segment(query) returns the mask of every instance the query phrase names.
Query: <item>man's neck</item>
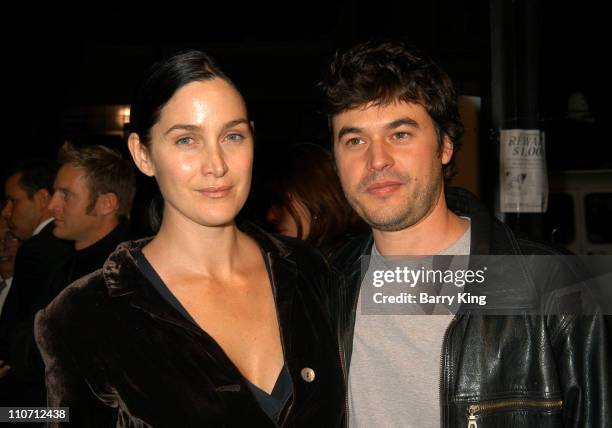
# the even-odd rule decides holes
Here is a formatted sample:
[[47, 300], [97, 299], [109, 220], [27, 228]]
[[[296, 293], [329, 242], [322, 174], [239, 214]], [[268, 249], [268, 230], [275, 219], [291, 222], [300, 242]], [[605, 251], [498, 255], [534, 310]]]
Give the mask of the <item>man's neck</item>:
[[114, 230], [119, 224], [119, 220], [115, 217], [113, 219], [103, 223], [100, 227], [93, 231], [91, 233], [87, 238], [80, 240], [75, 240], [74, 245], [75, 250], [79, 251], [90, 247], [98, 242], [104, 238]]
[[435, 255], [447, 248], [464, 234], [469, 225], [469, 221], [461, 218], [447, 208], [444, 192], [441, 192], [434, 208], [419, 222], [407, 228], [397, 231], [383, 231], [375, 229], [372, 230], [377, 250], [384, 256], [401, 255]]

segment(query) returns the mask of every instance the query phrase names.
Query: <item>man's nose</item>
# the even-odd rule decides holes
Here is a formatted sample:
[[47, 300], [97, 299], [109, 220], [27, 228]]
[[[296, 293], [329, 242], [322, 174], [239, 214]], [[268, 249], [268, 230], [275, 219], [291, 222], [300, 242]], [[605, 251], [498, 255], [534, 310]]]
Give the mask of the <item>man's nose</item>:
[[12, 203], [11, 201], [7, 201], [7, 202], [2, 209], [1, 213], [0, 214], [3, 218], [7, 220], [11, 217], [12, 211]]
[[59, 200], [58, 192], [54, 192], [50, 200], [47, 208], [53, 212], [58, 208], [58, 198]]
[[371, 143], [368, 148], [368, 169], [376, 171], [381, 171], [390, 167], [394, 164], [394, 160], [392, 155], [389, 150], [389, 148], [385, 142], [381, 139], [374, 139]]

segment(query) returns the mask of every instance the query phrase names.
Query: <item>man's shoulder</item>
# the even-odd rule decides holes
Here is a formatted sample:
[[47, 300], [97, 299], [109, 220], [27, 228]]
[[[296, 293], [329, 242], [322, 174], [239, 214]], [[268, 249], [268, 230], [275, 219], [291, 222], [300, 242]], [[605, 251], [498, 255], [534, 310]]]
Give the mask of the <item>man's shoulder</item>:
[[23, 242], [19, 250], [23, 254], [40, 254], [47, 255], [47, 258], [61, 258], [71, 253], [73, 249], [72, 241], [68, 241], [55, 237], [52, 232], [53, 228], [53, 223], [50, 223], [39, 233]]
[[523, 232], [514, 230], [505, 223], [496, 218], [492, 218], [492, 223], [490, 239], [491, 247], [491, 253], [499, 255], [522, 255], [553, 256], [572, 255], [572, 253], [564, 248], [542, 240], [540, 240]]
[[518, 232], [513, 232], [522, 254], [529, 255], [548, 255], [553, 256], [574, 255], [570, 251], [564, 248], [548, 242], [542, 241]]

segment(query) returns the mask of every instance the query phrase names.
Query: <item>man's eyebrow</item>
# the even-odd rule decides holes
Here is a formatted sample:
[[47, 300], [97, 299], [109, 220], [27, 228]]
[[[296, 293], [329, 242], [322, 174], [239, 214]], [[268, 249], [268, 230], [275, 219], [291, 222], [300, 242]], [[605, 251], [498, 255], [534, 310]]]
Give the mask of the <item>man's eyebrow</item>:
[[[401, 126], [411, 126], [415, 128], [420, 128], [418, 122], [413, 119], [407, 117], [405, 118], [401, 118], [390, 122], [385, 125], [385, 128], [389, 129], [393, 129], [397, 128]], [[357, 134], [362, 132], [362, 128], [348, 126], [340, 129], [338, 133], [338, 139], [340, 139], [347, 134], [353, 133]]]
[[54, 191], [59, 191], [65, 193], [71, 193], [69, 189], [64, 187], [54, 187]]
[[418, 129], [419, 128], [419, 124], [414, 119], [408, 118], [401, 118], [388, 123], [386, 126], [387, 129], [394, 129], [405, 125], [414, 127]]
[[341, 139], [344, 135], [353, 133], [357, 134], [363, 131], [361, 130], [363, 129], [356, 127], [344, 127], [339, 130], [337, 139]]

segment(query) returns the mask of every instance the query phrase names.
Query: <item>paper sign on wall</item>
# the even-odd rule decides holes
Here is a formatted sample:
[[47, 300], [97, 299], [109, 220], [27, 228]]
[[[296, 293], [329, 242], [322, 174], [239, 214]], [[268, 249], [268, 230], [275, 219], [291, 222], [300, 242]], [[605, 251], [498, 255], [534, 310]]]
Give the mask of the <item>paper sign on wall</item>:
[[500, 131], [500, 208], [502, 212], [520, 213], [519, 212], [541, 213], [546, 211], [548, 199], [548, 184], [544, 141], [543, 134], [539, 130], [509, 129]]

